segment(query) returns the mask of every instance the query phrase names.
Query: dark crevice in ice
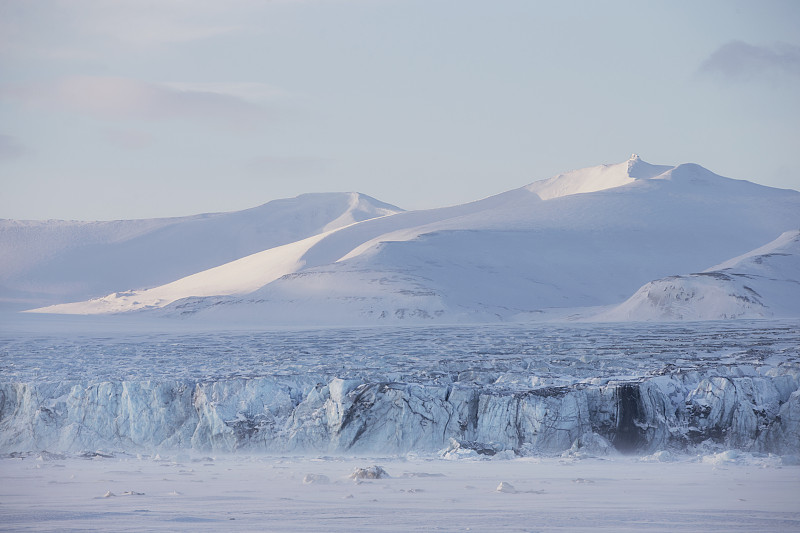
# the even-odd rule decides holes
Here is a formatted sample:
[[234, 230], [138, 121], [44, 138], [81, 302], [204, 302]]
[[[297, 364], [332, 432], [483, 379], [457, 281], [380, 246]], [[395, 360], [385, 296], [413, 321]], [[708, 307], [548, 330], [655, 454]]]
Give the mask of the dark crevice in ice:
[[645, 433], [642, 428], [642, 411], [641, 406], [642, 402], [640, 390], [638, 383], [621, 384], [616, 390], [617, 400], [617, 425], [612, 442], [616, 449], [623, 453], [633, 453], [639, 450], [647, 441]]

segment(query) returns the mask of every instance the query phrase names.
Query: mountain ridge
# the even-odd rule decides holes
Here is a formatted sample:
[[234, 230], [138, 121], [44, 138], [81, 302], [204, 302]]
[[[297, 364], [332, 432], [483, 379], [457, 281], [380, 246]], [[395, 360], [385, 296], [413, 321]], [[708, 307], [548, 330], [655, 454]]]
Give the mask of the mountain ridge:
[[275, 246], [286, 244], [361, 220], [401, 212], [399, 208], [359, 193], [311, 193], [292, 198], [275, 200], [246, 210], [223, 213], [209, 213], [184, 217], [96, 222], [70, 221], [0, 221], [0, 300], [20, 300], [46, 303], [95, 297], [115, 291], [157, 286]]
[[[174, 293], [167, 299], [146, 299], [160, 292], [194, 283], [184, 278], [152, 290], [110, 295], [104, 300], [55, 306], [46, 311], [89, 313], [156, 308], [156, 314], [222, 321], [240, 320], [264, 324], [324, 324], [393, 321], [467, 321], [524, 320], [551, 315], [553, 310], [613, 305], [625, 300], [646, 282], [683, 272], [696, 272], [762, 245], [790, 227], [800, 227], [800, 193], [722, 177], [695, 164], [651, 165], [635, 155], [626, 162], [573, 171], [467, 204], [420, 211], [411, 211], [363, 220], [295, 243], [291, 257], [282, 255], [288, 249], [263, 251], [194, 275], [209, 282], [201, 288]], [[247, 263], [260, 264], [261, 277], [254, 276], [245, 289], [230, 291], [232, 274]], [[272, 256], [277, 263], [257, 263]]]

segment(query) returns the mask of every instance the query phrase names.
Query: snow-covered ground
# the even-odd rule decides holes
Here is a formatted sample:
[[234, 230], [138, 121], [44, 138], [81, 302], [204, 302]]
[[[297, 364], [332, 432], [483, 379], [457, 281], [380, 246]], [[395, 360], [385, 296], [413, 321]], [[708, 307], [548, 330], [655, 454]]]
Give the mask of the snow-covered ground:
[[[800, 466], [779, 458], [731, 452], [679, 458], [665, 453], [650, 457], [485, 459], [452, 461], [414, 456], [367, 458], [172, 455], [146, 456], [81, 457], [38, 454], [0, 459], [0, 524], [8, 531], [358, 531], [512, 531], [516, 532], [593, 531], [747, 531], [781, 532], [800, 531]], [[379, 464], [390, 477], [375, 479], [351, 479], [354, 472]]]
[[699, 273], [673, 276], [648, 283], [622, 304], [593, 316], [592, 320], [623, 321], [717, 320], [736, 318], [763, 318], [800, 316], [800, 230], [786, 231], [775, 240], [759, 248]]

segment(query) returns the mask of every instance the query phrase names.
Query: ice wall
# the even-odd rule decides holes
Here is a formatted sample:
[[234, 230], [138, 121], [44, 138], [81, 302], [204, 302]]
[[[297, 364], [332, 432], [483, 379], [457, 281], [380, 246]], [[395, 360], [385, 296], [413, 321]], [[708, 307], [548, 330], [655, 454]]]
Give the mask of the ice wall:
[[784, 363], [765, 372], [751, 366], [723, 366], [701, 371], [664, 370], [661, 374], [620, 382], [605, 379], [529, 390], [505, 389], [502, 385], [460, 381], [447, 384], [404, 383], [316, 378], [259, 378], [206, 382], [178, 381], [147, 381], [28, 383], [0, 383], [0, 453], [28, 451], [74, 452], [89, 450], [150, 451], [172, 449], [232, 452], [400, 453], [410, 451], [433, 452], [448, 446], [452, 439], [488, 450], [513, 450], [518, 453], [559, 453], [569, 448], [581, 437], [593, 432], [603, 436], [622, 452], [649, 453], [661, 449], [688, 449], [703, 442], [753, 452], [800, 453], [800, 365]]

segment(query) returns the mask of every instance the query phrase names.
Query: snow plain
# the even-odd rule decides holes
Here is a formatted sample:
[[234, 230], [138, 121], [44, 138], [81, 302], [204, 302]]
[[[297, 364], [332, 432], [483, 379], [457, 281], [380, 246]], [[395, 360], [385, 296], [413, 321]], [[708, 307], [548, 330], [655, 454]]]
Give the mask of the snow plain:
[[[3, 481], [0, 485], [0, 522], [5, 530], [22, 531], [357, 531], [509, 531], [513, 532], [586, 531], [744, 531], [787, 532], [800, 530], [800, 510], [796, 501], [800, 488], [800, 466], [783, 466], [777, 458], [728, 453], [661, 462], [651, 458], [574, 459], [566, 458], [533, 458], [509, 460], [468, 460], [450, 461], [413, 456], [372, 458], [169, 455], [160, 456], [66, 457], [46, 454], [0, 459]], [[356, 469], [381, 464], [391, 478], [354, 480], [349, 477]], [[496, 490], [501, 483], [514, 489]]]

